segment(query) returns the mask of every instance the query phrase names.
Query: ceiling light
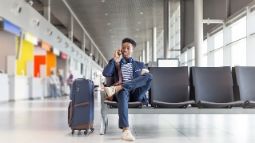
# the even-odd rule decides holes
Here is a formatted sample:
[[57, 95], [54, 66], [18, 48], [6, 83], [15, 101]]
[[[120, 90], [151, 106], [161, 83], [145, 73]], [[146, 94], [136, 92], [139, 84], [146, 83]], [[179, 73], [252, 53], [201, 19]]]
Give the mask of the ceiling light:
[[105, 3], [105, 0], [101, 0], [102, 3]]
[[13, 11], [16, 15], [21, 13], [22, 12], [22, 8], [20, 4], [16, 4], [13, 10]]
[[105, 13], [105, 16], [108, 16], [108, 13]]
[[141, 10], [140, 14], [143, 15], [144, 14]]
[[34, 3], [33, 0], [29, 0], [27, 1], [29, 5], [33, 6]]
[[40, 25], [40, 21], [38, 19], [34, 19], [32, 20], [34, 24], [35, 25], [38, 27]]
[[62, 40], [60, 36], [56, 36], [58, 37], [56, 38], [58, 43], [60, 43]]
[[141, 24], [141, 21], [138, 21], [137, 24]]
[[49, 29], [48, 28], [46, 33], [50, 36], [53, 34], [53, 33], [54, 32]]
[[107, 26], [110, 26], [112, 24], [109, 22], [108, 21]]
[[139, 27], [138, 29], [137, 27], [136, 31], [140, 31]]

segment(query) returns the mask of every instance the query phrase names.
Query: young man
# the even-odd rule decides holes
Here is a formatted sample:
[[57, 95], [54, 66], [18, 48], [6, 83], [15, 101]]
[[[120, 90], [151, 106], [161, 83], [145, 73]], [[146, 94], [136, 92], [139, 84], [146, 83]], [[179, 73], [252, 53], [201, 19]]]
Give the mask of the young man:
[[134, 141], [135, 139], [129, 129], [128, 114], [128, 101], [139, 101], [144, 103], [148, 102], [145, 94], [149, 89], [152, 81], [152, 77], [148, 70], [144, 68], [144, 63], [134, 60], [132, 57], [133, 50], [136, 46], [136, 42], [130, 38], [126, 38], [122, 40], [122, 48], [115, 51], [112, 58], [109, 62], [104, 69], [103, 74], [106, 77], [113, 77], [115, 84], [110, 87], [105, 87], [105, 91], [109, 99], [113, 99], [114, 94], [118, 104], [119, 124], [119, 128], [123, 130], [122, 137], [123, 140]]

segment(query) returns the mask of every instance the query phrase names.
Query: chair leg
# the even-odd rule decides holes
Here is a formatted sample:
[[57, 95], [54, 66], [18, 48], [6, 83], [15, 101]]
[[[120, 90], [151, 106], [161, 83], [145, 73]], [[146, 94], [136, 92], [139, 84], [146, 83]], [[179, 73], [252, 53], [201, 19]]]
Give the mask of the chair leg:
[[104, 135], [106, 132], [106, 122], [104, 118], [101, 118], [100, 132], [100, 135]]
[[101, 115], [100, 113], [101, 118], [100, 133], [100, 135], [104, 135], [106, 132], [106, 130], [108, 122], [106, 110], [107, 110], [107, 105], [104, 104], [104, 92], [101, 92], [101, 97], [100, 95], [101, 99]]
[[108, 125], [108, 118], [106, 113], [105, 115], [105, 112], [101, 114], [101, 120], [100, 131], [100, 135], [104, 135], [106, 133]]

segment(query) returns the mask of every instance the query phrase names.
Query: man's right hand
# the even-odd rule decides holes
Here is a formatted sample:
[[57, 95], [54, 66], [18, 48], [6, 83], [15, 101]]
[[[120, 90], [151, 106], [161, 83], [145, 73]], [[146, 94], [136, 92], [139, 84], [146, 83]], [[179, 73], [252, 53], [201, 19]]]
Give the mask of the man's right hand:
[[113, 57], [114, 61], [118, 64], [120, 62], [121, 58], [121, 54], [118, 53], [121, 53], [121, 48], [117, 50], [116, 50], [113, 55]]

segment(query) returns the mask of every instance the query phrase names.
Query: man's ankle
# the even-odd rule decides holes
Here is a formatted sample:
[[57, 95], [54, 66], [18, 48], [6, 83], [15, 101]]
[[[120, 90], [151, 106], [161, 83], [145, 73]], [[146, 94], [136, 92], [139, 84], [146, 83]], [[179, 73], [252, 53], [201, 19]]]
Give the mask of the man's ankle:
[[116, 88], [116, 93], [120, 92], [119, 91], [123, 89], [122, 85], [118, 85], [114, 87]]

